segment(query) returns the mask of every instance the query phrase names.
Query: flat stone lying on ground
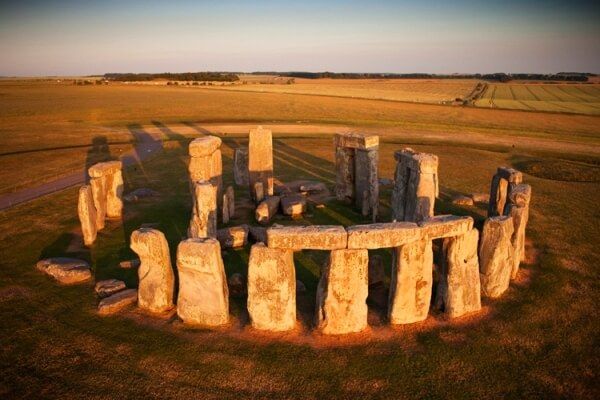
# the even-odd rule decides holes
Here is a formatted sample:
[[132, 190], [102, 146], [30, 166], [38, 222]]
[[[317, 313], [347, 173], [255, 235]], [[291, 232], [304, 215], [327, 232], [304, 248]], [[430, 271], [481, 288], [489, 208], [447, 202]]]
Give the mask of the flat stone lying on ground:
[[514, 250], [511, 240], [514, 229], [512, 218], [505, 216], [497, 216], [486, 219], [483, 227], [479, 249], [480, 277], [482, 295], [491, 298], [496, 298], [500, 296], [508, 289], [510, 281], [513, 265]]
[[226, 228], [219, 229], [217, 232], [217, 239], [220, 243], [222, 248], [236, 248], [245, 246], [247, 242], [249, 230], [249, 226], [245, 224], [242, 225]]
[[280, 204], [280, 196], [268, 196], [258, 205], [255, 211], [255, 217], [257, 221], [261, 224], [268, 224], [271, 219], [276, 214]]
[[248, 294], [247, 307], [252, 327], [259, 330], [276, 331], [284, 331], [293, 329], [296, 324], [296, 281], [292, 250], [272, 249], [260, 243], [252, 246], [250, 254], [248, 269]]
[[96, 282], [94, 289], [98, 297], [103, 298], [110, 296], [127, 288], [123, 281], [115, 279], [108, 279]]
[[51, 277], [61, 284], [66, 285], [70, 285], [82, 283], [91, 280], [92, 276], [89, 264], [86, 261], [72, 258], [60, 257], [55, 257], [41, 260], [37, 262], [36, 267], [37, 269]]
[[224, 267], [221, 255], [221, 249], [218, 241], [212, 238], [204, 239], [195, 238], [181, 241], [177, 250], [177, 265], [179, 277], [179, 286], [177, 306], [177, 314], [185, 323], [209, 326], [216, 326], [226, 324], [229, 320], [229, 295]]
[[281, 197], [281, 208], [284, 215], [288, 215], [294, 217], [302, 215], [306, 210], [306, 198], [299, 194], [292, 194]]
[[531, 189], [530, 185], [524, 184], [515, 185], [508, 199], [507, 210], [508, 216], [512, 217], [514, 229], [511, 239], [515, 252], [513, 259], [513, 266], [511, 274], [512, 279], [516, 278], [521, 262], [525, 260], [525, 248], [526, 228], [529, 217], [529, 205], [531, 197]]
[[349, 250], [332, 250], [329, 260], [322, 272], [317, 291], [316, 304], [316, 326], [325, 334], [343, 334], [359, 332], [366, 328], [368, 311], [366, 301], [368, 294], [368, 250]]
[[475, 203], [488, 203], [490, 198], [490, 197], [489, 193], [471, 193], [470, 196]]
[[154, 190], [147, 188], [138, 188], [127, 194], [123, 196], [123, 199], [128, 202], [136, 202], [142, 199], [156, 197], [160, 196], [160, 193]]
[[85, 246], [91, 246], [97, 238], [97, 217], [93, 199], [92, 191], [90, 185], [84, 185], [80, 187], [78, 201], [78, 215], [80, 222]]
[[98, 313], [101, 315], [108, 315], [116, 313], [128, 306], [136, 303], [138, 298], [138, 293], [136, 289], [125, 289], [102, 299], [98, 305]]
[[133, 260], [128, 260], [122, 261], [119, 263], [119, 267], [123, 269], [128, 269], [135, 268], [139, 267], [141, 262], [140, 261], [139, 259], [131, 259]]
[[347, 245], [347, 233], [343, 226], [325, 225], [313, 225], [309, 226], [274, 226], [267, 229], [267, 243], [270, 248], [300, 250], [304, 249], [317, 250], [328, 250], [345, 249]]
[[133, 232], [131, 236], [130, 247], [140, 257], [141, 263], [138, 272], [139, 283], [138, 286], [138, 304], [141, 309], [154, 313], [162, 313], [173, 308], [174, 278], [174, 273], [172, 268], [168, 244], [163, 233], [154, 229], [140, 229]]
[[439, 215], [430, 218], [419, 223], [419, 225], [422, 229], [423, 235], [427, 236], [430, 239], [437, 239], [456, 236], [464, 234], [471, 230], [473, 227], [473, 218], [466, 216], [444, 215]]
[[452, 198], [452, 204], [456, 205], [469, 206], [473, 206], [474, 204], [474, 200], [470, 197], [463, 195], [458, 195]]
[[354, 225], [347, 228], [348, 236], [348, 249], [373, 249], [397, 247], [417, 240], [421, 237], [421, 230], [415, 223], [407, 222], [392, 222], [390, 223], [380, 223], [360, 225]]
[[300, 185], [299, 190], [300, 192], [317, 193], [325, 191], [327, 189], [324, 183], [320, 182], [311, 182]]

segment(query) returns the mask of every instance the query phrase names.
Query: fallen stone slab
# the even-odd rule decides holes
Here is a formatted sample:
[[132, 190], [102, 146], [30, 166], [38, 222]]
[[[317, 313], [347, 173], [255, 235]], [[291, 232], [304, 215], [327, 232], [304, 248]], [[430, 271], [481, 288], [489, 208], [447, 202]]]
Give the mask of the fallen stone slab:
[[65, 285], [70, 285], [82, 283], [91, 280], [92, 276], [89, 264], [86, 261], [72, 258], [60, 257], [55, 257], [41, 260], [36, 264], [36, 268], [55, 279], [58, 283]]
[[125, 289], [110, 296], [102, 299], [98, 305], [98, 314], [103, 315], [108, 315], [116, 313], [128, 306], [136, 303], [138, 298], [138, 294], [136, 289]]
[[197, 138], [190, 142], [188, 149], [190, 156], [195, 157], [202, 157], [209, 156], [219, 149], [222, 143], [221, 139], [215, 136], [206, 136]]
[[327, 189], [325, 184], [321, 182], [309, 182], [299, 186], [299, 192], [316, 193], [326, 191]]
[[470, 197], [462, 195], [457, 195], [459, 196], [455, 196], [452, 200], [452, 204], [456, 205], [469, 206], [473, 206], [474, 204], [474, 200]]
[[292, 194], [281, 197], [281, 205], [282, 211], [284, 215], [288, 215], [294, 217], [302, 215], [306, 210], [306, 198], [299, 194]]
[[249, 228], [249, 235], [252, 240], [256, 243], [261, 242], [266, 244], [267, 242], [267, 233], [266, 235], [267, 227], [251, 226]]
[[128, 260], [122, 261], [119, 263], [119, 267], [123, 269], [128, 269], [135, 268], [139, 267], [141, 262], [140, 261], [139, 259], [131, 259], [133, 260]]
[[491, 298], [496, 298], [500, 296], [508, 289], [513, 268], [514, 258], [514, 250], [511, 240], [514, 230], [512, 218], [507, 216], [499, 216], [487, 218], [482, 229], [481, 240], [479, 246], [479, 254], [481, 289], [482, 295]]
[[123, 281], [115, 279], [108, 279], [106, 280], [98, 281], [95, 285], [94, 289], [98, 297], [103, 298], [110, 296], [127, 288]]
[[490, 194], [488, 193], [471, 193], [470, 196], [475, 203], [488, 203], [490, 198]]
[[217, 239], [220, 243], [222, 248], [236, 248], [245, 246], [247, 242], [249, 230], [249, 226], [245, 224], [243, 225], [220, 229], [217, 232]]
[[389, 223], [381, 223], [358, 225], [354, 225], [347, 228], [348, 236], [348, 249], [373, 249], [397, 247], [418, 240], [421, 236], [421, 230], [415, 223], [407, 222], [393, 222]]
[[279, 207], [280, 201], [280, 196], [269, 196], [264, 199], [257, 207], [255, 211], [255, 217], [257, 221], [261, 224], [268, 224], [271, 219], [276, 214]]
[[160, 193], [154, 190], [147, 188], [138, 188], [127, 194], [123, 196], [123, 199], [128, 202], [136, 202], [142, 199], [156, 197], [160, 196]]
[[300, 250], [304, 249], [317, 250], [334, 250], [346, 248], [347, 242], [347, 233], [343, 226], [323, 225], [314, 225], [310, 226], [273, 226], [267, 230], [267, 241], [269, 248]]
[[473, 228], [473, 218], [466, 216], [442, 215], [435, 216], [419, 223], [419, 225], [422, 229], [423, 235], [427, 236], [430, 240], [461, 235], [466, 233]]

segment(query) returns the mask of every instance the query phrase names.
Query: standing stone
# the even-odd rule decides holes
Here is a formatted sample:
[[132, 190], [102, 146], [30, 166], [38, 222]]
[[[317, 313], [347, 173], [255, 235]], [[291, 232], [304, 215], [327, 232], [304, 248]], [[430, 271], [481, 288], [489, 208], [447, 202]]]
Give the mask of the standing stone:
[[333, 250], [330, 254], [330, 258], [323, 271], [318, 285], [316, 301], [316, 325], [325, 334], [343, 334], [363, 331], [367, 326], [367, 318], [368, 310], [366, 302], [368, 294], [368, 250]]
[[276, 331], [286, 331], [294, 328], [296, 323], [296, 281], [292, 250], [270, 249], [263, 244], [259, 243], [252, 246], [250, 256], [248, 270], [248, 297], [247, 306], [253, 328], [261, 330]]
[[249, 183], [252, 190], [252, 197], [255, 201], [259, 201], [254, 191], [255, 183], [260, 182], [263, 184], [264, 195], [270, 196], [274, 195], [273, 177], [273, 153], [272, 134], [270, 130], [260, 127], [250, 130], [249, 137], [248, 162]]
[[87, 246], [91, 246], [97, 238], [96, 219], [96, 211], [93, 202], [93, 197], [91, 189], [89, 185], [84, 185], [79, 189], [78, 208], [78, 213], [84, 240], [84, 244]]
[[391, 324], [406, 324], [426, 320], [430, 306], [432, 290], [433, 258], [432, 241], [426, 238], [395, 248], [390, 287], [389, 307], [388, 314]]
[[336, 198], [341, 201], [351, 201], [354, 197], [354, 167], [355, 150], [351, 148], [336, 147], [335, 152], [336, 183], [335, 190]]
[[107, 186], [106, 213], [107, 218], [117, 219], [122, 217], [123, 203], [123, 188], [124, 184], [121, 170], [120, 168], [108, 177]]
[[130, 248], [137, 253], [141, 261], [138, 271], [139, 284], [138, 285], [138, 304], [141, 309], [154, 313], [161, 313], [173, 309], [174, 276], [169, 251], [168, 244], [165, 237], [162, 232], [154, 229], [143, 228], [132, 232]]
[[[359, 209], [364, 209], [369, 210], [367, 214], [371, 214], [374, 222], [376, 221], [379, 198], [379, 189], [378, 168], [379, 154], [378, 147], [373, 147], [368, 149], [357, 149], [355, 155], [355, 182], [356, 204]], [[368, 194], [365, 197], [364, 193]], [[362, 203], [367, 202], [367, 204]]]
[[221, 254], [221, 248], [218, 241], [214, 239], [187, 239], [179, 243], [177, 254], [177, 263], [179, 282], [179, 288], [177, 304], [177, 314], [185, 323], [209, 326], [216, 326], [226, 324], [229, 320], [228, 286]]
[[234, 190], [232, 186], [228, 186], [225, 192], [229, 217], [231, 219], [235, 217], [235, 194]]
[[88, 173], [90, 177], [95, 206], [98, 211], [97, 216], [97, 226], [101, 230], [104, 226], [104, 221], [105, 217], [116, 219], [121, 218], [123, 205], [122, 194], [123, 192], [122, 161], [108, 161], [95, 164], [88, 169]]
[[239, 186], [249, 186], [248, 165], [248, 148], [246, 147], [235, 148], [234, 153], [233, 170], [235, 183]]
[[481, 309], [481, 299], [478, 254], [477, 256], [479, 233], [476, 229], [472, 229], [464, 234], [444, 239], [444, 266], [437, 290], [441, 305], [448, 316], [454, 318]]
[[245, 224], [243, 225], [220, 229], [217, 232], [217, 239], [220, 243], [222, 248], [235, 248], [242, 247], [246, 245], [249, 231], [249, 226]]
[[217, 219], [216, 188], [210, 182], [204, 181], [199, 181], [195, 183], [194, 192], [194, 204], [188, 234], [189, 238], [198, 238], [215, 237], [217, 228]]
[[512, 218], [505, 216], [499, 216], [486, 219], [483, 229], [479, 251], [481, 290], [483, 296], [494, 298], [499, 297], [508, 289], [514, 262], [514, 251], [511, 239], [514, 230]]
[[513, 266], [511, 274], [512, 279], [516, 278], [520, 264], [525, 258], [525, 233], [529, 215], [529, 205], [531, 197], [531, 189], [530, 185], [524, 184], [517, 184], [512, 191], [508, 200], [508, 216], [512, 217], [514, 230], [511, 240], [515, 253], [513, 260]]
[[503, 167], [499, 167], [496, 174], [493, 176], [491, 185], [488, 209], [488, 217], [503, 215], [508, 215], [505, 207], [507, 206], [507, 201], [514, 187], [522, 182], [522, 173], [512, 168]]
[[188, 149], [190, 157], [188, 168], [192, 193], [194, 195], [194, 184], [198, 181], [208, 181], [214, 186], [217, 194], [217, 203], [220, 204], [222, 200], [222, 158], [220, 148], [222, 143], [221, 139], [215, 136], [205, 136], [193, 140], [190, 144]]
[[257, 204], [264, 200], [265, 197], [264, 192], [264, 186], [262, 182], [255, 182], [254, 187], [253, 194], [253, 198]]
[[434, 215], [434, 210], [435, 200], [439, 193], [437, 169], [438, 171], [438, 157], [432, 154], [420, 153], [408, 148], [395, 152], [395, 157], [397, 161], [395, 176], [395, 185], [393, 190], [391, 202], [393, 219], [400, 221], [406, 221], [419, 222], [428, 219]]
[[102, 230], [105, 226], [106, 213], [107, 205], [107, 179], [103, 175], [98, 177], [92, 178], [90, 180], [90, 185], [93, 199], [93, 203], [95, 210], [95, 225], [97, 230]]
[[274, 215], [276, 214], [280, 204], [280, 196], [268, 196], [258, 205], [255, 211], [255, 217], [257, 221], [261, 224], [267, 224]]

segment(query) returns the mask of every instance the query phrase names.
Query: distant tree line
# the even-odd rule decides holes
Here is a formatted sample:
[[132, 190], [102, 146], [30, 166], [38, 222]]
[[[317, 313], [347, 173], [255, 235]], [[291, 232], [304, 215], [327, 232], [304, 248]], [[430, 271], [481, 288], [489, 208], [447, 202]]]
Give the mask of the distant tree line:
[[238, 76], [233, 73], [205, 72], [186, 72], [184, 73], [108, 73], [104, 74], [104, 79], [115, 81], [151, 81], [157, 79], [164, 79], [172, 81], [214, 81], [231, 82], [239, 80]]
[[556, 74], [543, 74], [521, 73], [515, 73], [509, 74], [503, 73], [485, 74], [481, 75], [480, 79], [491, 81], [507, 82], [513, 80], [529, 80], [552, 81], [575, 81], [584, 82], [588, 81], [589, 77], [594, 75], [587, 73], [565, 72], [561, 72]]

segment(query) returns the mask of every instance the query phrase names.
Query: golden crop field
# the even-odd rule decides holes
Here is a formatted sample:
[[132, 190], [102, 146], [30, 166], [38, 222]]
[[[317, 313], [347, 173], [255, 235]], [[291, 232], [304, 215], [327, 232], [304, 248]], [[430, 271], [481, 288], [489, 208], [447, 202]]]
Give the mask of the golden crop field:
[[600, 85], [594, 84], [552, 84], [526, 83], [510, 84], [495, 83], [489, 84], [483, 95], [475, 102], [476, 106], [481, 107], [539, 111], [563, 112], [600, 115]]
[[255, 92], [304, 94], [387, 100], [437, 104], [451, 102], [458, 98], [464, 98], [472, 92], [478, 81], [470, 79], [384, 79], [310, 79], [294, 78], [294, 83], [290, 84], [283, 83], [257, 83], [257, 79], [247, 80], [245, 76], [241, 76], [242, 82], [246, 80], [247, 84], [226, 85], [218, 85], [209, 87], [218, 90], [237, 90]]

